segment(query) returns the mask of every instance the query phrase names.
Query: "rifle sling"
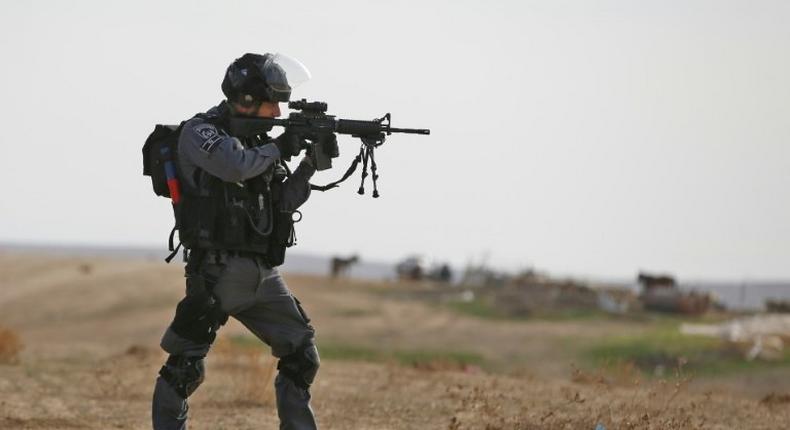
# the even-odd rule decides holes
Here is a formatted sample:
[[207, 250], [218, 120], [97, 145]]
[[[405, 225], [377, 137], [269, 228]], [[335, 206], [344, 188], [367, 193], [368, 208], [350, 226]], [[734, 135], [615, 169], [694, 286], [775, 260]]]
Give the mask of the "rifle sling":
[[362, 160], [362, 151], [359, 152], [361, 153], [357, 155], [347, 170], [342, 177], [338, 180], [328, 184], [322, 186], [313, 184], [311, 182], [310, 186], [311, 190], [315, 190], [323, 192], [328, 190], [334, 188], [338, 187], [340, 183], [344, 182], [347, 179], [354, 173], [358, 165]]

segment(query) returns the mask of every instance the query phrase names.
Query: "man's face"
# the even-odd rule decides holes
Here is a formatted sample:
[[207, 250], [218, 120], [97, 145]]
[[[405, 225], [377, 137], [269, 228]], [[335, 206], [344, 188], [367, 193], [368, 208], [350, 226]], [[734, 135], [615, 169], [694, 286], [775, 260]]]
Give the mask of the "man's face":
[[254, 112], [254, 116], [262, 118], [276, 118], [281, 116], [281, 111], [278, 102], [263, 102], [260, 106], [256, 112]]
[[260, 106], [256, 109], [252, 107], [247, 108], [243, 107], [238, 104], [234, 104], [235, 109], [239, 114], [263, 118], [276, 118], [281, 116], [281, 110], [278, 102], [262, 102]]

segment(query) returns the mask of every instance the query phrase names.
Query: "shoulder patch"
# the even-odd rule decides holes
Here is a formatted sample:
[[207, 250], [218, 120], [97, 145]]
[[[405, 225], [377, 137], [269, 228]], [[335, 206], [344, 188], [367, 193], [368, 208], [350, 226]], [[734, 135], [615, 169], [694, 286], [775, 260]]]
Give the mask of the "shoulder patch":
[[193, 127], [193, 130], [204, 140], [200, 147], [200, 149], [206, 153], [210, 154], [217, 148], [219, 143], [222, 139], [216, 127], [211, 124], [206, 123], [202, 123]]

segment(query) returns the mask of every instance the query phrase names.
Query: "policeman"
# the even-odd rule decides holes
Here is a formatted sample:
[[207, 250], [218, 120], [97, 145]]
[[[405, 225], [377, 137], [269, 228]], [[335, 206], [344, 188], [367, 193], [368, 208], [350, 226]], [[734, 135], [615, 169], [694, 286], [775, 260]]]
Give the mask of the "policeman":
[[268, 118], [281, 116], [279, 103], [288, 101], [293, 86], [309, 78], [309, 73], [299, 62], [281, 54], [246, 54], [228, 66], [222, 85], [226, 100], [203, 114], [199, 114], [182, 125], [178, 143], [178, 170], [183, 189], [183, 201], [176, 216], [180, 240], [190, 251], [186, 268], [187, 286], [186, 297], [178, 304], [175, 318], [162, 337], [161, 346], [169, 355], [156, 381], [152, 409], [153, 429], [158, 430], [186, 429], [188, 398], [204, 380], [204, 360], [218, 329], [230, 315], [237, 319], [256, 336], [271, 347], [273, 355], [279, 359], [275, 390], [281, 429], [317, 429], [310, 403], [310, 388], [319, 366], [319, 359], [309, 318], [288, 288], [275, 267], [282, 263], [285, 247], [293, 243], [293, 214], [310, 196], [309, 180], [315, 170], [307, 156], [291, 174], [281, 160], [298, 155], [305, 145], [305, 136], [295, 136], [287, 131], [274, 140], [265, 135], [252, 138], [234, 136], [228, 117], [235, 115]]

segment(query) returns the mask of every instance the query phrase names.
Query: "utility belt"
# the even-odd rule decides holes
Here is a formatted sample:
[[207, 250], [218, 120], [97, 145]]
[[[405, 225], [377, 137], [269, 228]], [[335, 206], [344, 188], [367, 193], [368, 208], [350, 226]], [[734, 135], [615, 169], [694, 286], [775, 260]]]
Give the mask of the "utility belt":
[[221, 250], [214, 249], [210, 250], [206, 250], [206, 254], [204, 258], [204, 263], [222, 264], [226, 264], [229, 258], [246, 258], [254, 260], [260, 265], [270, 269], [272, 268], [267, 261], [265, 254], [248, 251], [238, 250]]

